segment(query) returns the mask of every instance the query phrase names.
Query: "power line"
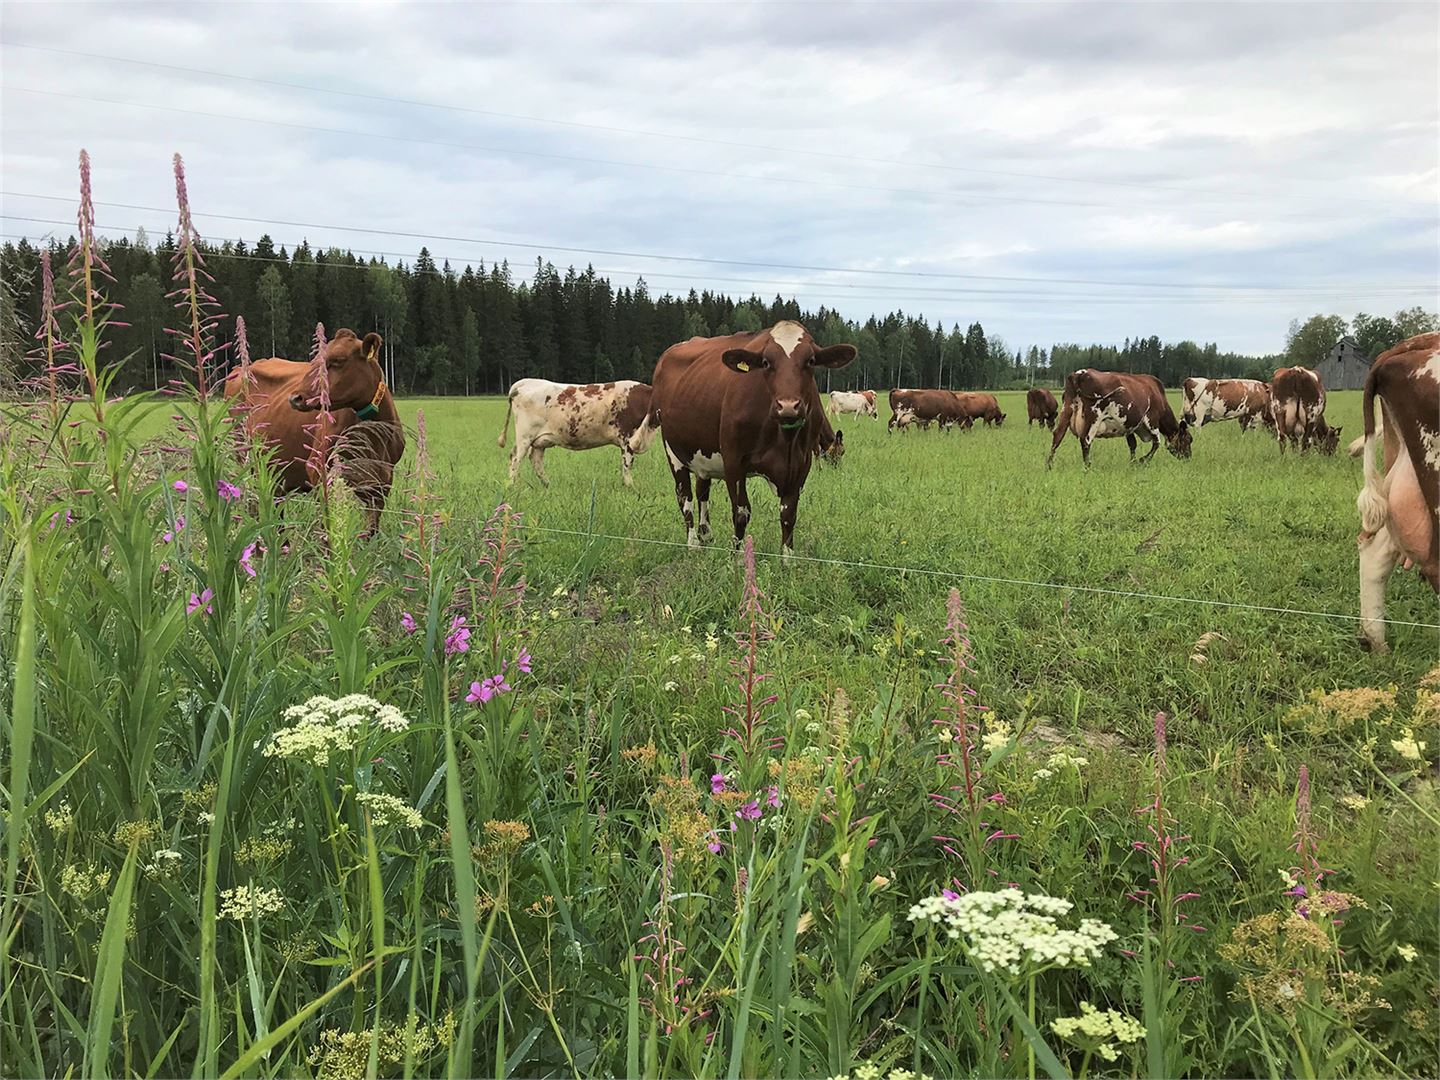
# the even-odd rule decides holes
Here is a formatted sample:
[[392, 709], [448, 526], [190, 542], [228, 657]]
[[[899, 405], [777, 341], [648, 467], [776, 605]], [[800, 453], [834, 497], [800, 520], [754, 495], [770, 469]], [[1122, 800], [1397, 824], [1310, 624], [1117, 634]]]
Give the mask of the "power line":
[[[1172, 192], [1188, 196], [1203, 195], [1244, 200], [1274, 198], [1263, 193], [1213, 189], [1200, 189], [1142, 181], [1082, 177], [981, 168], [920, 160], [904, 160], [755, 143], [674, 132], [665, 132], [484, 109], [449, 103], [330, 88], [295, 82], [178, 65], [140, 59], [7, 41], [0, 46], [202, 76], [357, 99], [574, 129], [679, 141], [735, 149], [795, 155], [811, 158], [903, 168], [920, 168], [993, 177]], [[1359, 204], [1388, 205], [1386, 200], [1287, 192], [1284, 197]]]
[[[1077, 278], [1054, 278], [950, 272], [859, 268], [714, 258], [495, 239], [255, 217], [193, 210], [194, 217], [294, 228], [324, 230], [495, 247], [617, 257], [752, 268], [942, 280], [994, 281], [1042, 285], [1084, 285], [1113, 288], [1158, 289], [1205, 289], [1225, 291], [1286, 293], [1311, 288], [1320, 283], [1291, 285], [1226, 284], [1203, 282], [1147, 281], [1143, 282]], [[174, 207], [158, 207], [96, 200], [96, 206], [173, 215]], [[4, 196], [71, 203], [74, 197], [10, 191]], [[1408, 292], [1432, 288], [1430, 284], [1394, 286]], [[1365, 287], [1342, 283], [1327, 285], [1338, 291]]]
[[[639, 270], [591, 266], [596, 274], [617, 278], [664, 279], [687, 282], [738, 284], [753, 289], [759, 286], [795, 290], [842, 290], [852, 299], [941, 302], [957, 299], [1021, 302], [1106, 304], [1168, 303], [1179, 304], [1282, 304], [1298, 299], [1331, 300], [1356, 298], [1374, 299], [1411, 293], [1428, 296], [1430, 289], [1376, 285], [1269, 297], [1175, 296], [1116, 297], [1076, 293], [994, 289], [952, 289], [930, 288], [924, 294], [905, 290], [904, 286], [826, 282], [713, 277], [709, 275], [649, 273]], [[211, 244], [244, 242], [242, 237], [204, 237], [204, 258], [294, 266], [293, 258], [269, 257], [214, 250]], [[346, 254], [388, 257], [403, 260], [413, 258], [411, 253], [346, 247]], [[0, 219], [63, 226], [71, 224], [67, 221], [0, 213]], [[363, 263], [316, 262], [327, 269], [369, 271], [370, 265]], [[97, 224], [96, 229], [128, 236], [134, 228]], [[432, 259], [439, 262], [463, 262], [467, 257], [432, 254]], [[4, 234], [7, 239], [30, 239], [22, 234]], [[407, 272], [420, 273], [413, 265]], [[443, 276], [438, 266], [432, 273]]]

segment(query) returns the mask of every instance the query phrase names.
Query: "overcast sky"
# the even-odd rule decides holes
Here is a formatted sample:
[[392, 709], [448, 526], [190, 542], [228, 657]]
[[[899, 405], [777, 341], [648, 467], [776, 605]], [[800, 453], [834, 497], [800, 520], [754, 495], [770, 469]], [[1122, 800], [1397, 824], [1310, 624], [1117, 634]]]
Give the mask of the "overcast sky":
[[654, 292], [707, 288], [834, 305], [851, 318], [898, 308], [962, 326], [977, 319], [1014, 346], [1154, 333], [1254, 352], [1279, 351], [1290, 318], [1437, 304], [1440, 5], [1424, 4], [683, 3], [679, 4], [3, 4], [3, 207], [7, 237], [70, 230], [21, 218], [73, 220], [78, 148], [91, 151], [100, 224], [161, 233], [175, 221], [169, 155], [184, 154], [198, 226], [207, 239], [271, 237], [411, 258], [422, 243], [453, 264], [506, 257], [527, 277], [538, 253], [561, 265], [590, 263], [622, 284], [643, 273]]

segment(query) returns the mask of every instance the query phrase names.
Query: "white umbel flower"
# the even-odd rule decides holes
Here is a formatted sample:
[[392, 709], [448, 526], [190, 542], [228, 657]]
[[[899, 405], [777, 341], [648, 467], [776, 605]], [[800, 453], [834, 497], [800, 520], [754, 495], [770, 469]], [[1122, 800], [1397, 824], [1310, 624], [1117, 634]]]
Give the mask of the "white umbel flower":
[[929, 922], [943, 929], [948, 940], [964, 939], [964, 946], [971, 959], [987, 974], [1002, 970], [1018, 976], [1025, 966], [1087, 966], [1101, 955], [1104, 946], [1119, 937], [1107, 923], [1083, 918], [1076, 929], [1063, 929], [1056, 920], [1074, 907], [1069, 901], [1040, 894], [1027, 895], [1014, 888], [991, 892], [975, 892], [957, 896], [930, 896], [911, 907], [908, 917], [912, 922]]
[[383, 732], [398, 733], [408, 729], [409, 721], [395, 706], [381, 703], [365, 695], [351, 694], [337, 699], [320, 696], [312, 697], [302, 704], [287, 707], [281, 714], [288, 726], [276, 731], [262, 749], [264, 756], [298, 760], [320, 767], [328, 765], [332, 756], [355, 748], [367, 724]]
[[399, 825], [417, 829], [423, 826], [424, 820], [420, 812], [396, 796], [380, 793], [356, 793], [356, 802], [369, 811], [375, 823], [382, 826]]

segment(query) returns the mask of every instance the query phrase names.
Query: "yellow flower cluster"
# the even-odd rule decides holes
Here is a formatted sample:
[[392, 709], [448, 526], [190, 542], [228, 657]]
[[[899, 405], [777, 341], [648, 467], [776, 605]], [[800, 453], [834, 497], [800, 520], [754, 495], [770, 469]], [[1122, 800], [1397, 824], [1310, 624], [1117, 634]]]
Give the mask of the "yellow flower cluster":
[[496, 864], [513, 856], [530, 837], [530, 830], [524, 822], [510, 820], [490, 820], [484, 823], [484, 832], [487, 839], [487, 843], [472, 846], [472, 856], [476, 861], [488, 865]]
[[278, 913], [284, 909], [284, 900], [279, 891], [247, 884], [222, 891], [219, 918], [241, 921], [253, 917], [257, 918]]
[[1312, 691], [1307, 702], [1289, 710], [1285, 717], [1286, 722], [1304, 728], [1308, 733], [1318, 736], [1345, 732], [1382, 710], [1388, 713], [1394, 709], [1397, 690], [1393, 685], [1386, 689], [1360, 688], [1339, 690], [1328, 692]]
[[772, 759], [767, 767], [770, 778], [782, 789], [786, 802], [807, 808], [814, 800], [819, 790], [821, 762], [813, 757], [795, 757], [782, 762]]
[[1113, 1009], [1101, 1011], [1088, 1002], [1081, 1001], [1079, 1016], [1061, 1018], [1051, 1022], [1051, 1028], [1056, 1035], [1085, 1050], [1096, 1053], [1105, 1060], [1111, 1062], [1118, 1060], [1120, 1052], [1116, 1044], [1122, 1045], [1139, 1041], [1147, 1032], [1142, 1023]]
[[886, 1072], [880, 1067], [872, 1063], [863, 1063], [855, 1066], [853, 1072], [847, 1075], [842, 1073], [830, 1078], [830, 1080], [932, 1080], [929, 1074], [919, 1073], [901, 1068], [893, 1068]]
[[1374, 1008], [1390, 1009], [1389, 1003], [1372, 992], [1380, 986], [1375, 978], [1340, 969], [1338, 946], [1333, 941], [1325, 920], [1307, 918], [1296, 911], [1266, 913], [1241, 922], [1233, 929], [1230, 941], [1218, 948], [1219, 955], [1241, 976], [1231, 995], [1239, 1002], [1252, 999], [1261, 1006], [1294, 1018], [1300, 1001], [1308, 1000], [1312, 989], [1317, 992], [1320, 1004], [1352, 1021], [1364, 1011]]
[[[423, 1063], [438, 1051], [448, 1047], [453, 1040], [457, 1025], [454, 1015], [449, 1013], [435, 1025], [417, 1023], [412, 1032], [408, 1024], [381, 1023], [377, 1041], [379, 1066], [386, 1071], [402, 1065], [408, 1057], [412, 1063]], [[372, 1036], [371, 1028], [349, 1033], [331, 1029], [321, 1033], [318, 1044], [313, 1047], [308, 1056], [308, 1062], [324, 1080], [347, 1080], [366, 1076]]]
[[369, 812], [375, 824], [383, 826], [401, 826], [418, 829], [424, 825], [424, 820], [420, 812], [398, 797], [383, 793], [369, 792], [356, 794], [355, 798], [358, 804]]
[[657, 758], [658, 752], [652, 741], [642, 745], [632, 746], [625, 749], [621, 752], [622, 760], [635, 764], [643, 770], [648, 771], [654, 768]]
[[1423, 760], [1423, 751], [1427, 748], [1428, 743], [1415, 739], [1413, 729], [1407, 727], [1402, 729], [1401, 738], [1397, 740], [1391, 740], [1391, 746], [1402, 759], [1419, 762]]
[[163, 833], [161, 823], [151, 820], [124, 821], [114, 829], [113, 839], [120, 846], [127, 849], [134, 842], [140, 847], [148, 847]]
[[258, 866], [267, 866], [278, 862], [288, 854], [293, 846], [290, 840], [276, 837], [250, 837], [241, 843], [236, 851], [236, 859], [241, 865], [253, 867]]
[[57, 807], [44, 813], [45, 824], [55, 833], [67, 832], [74, 824], [74, 812], [68, 801], [62, 801]]
[[995, 719], [988, 726], [982, 738], [982, 746], [985, 751], [992, 754], [1001, 750], [1008, 746], [1013, 736], [1011, 725], [1003, 720]]
[[77, 865], [69, 865], [62, 869], [59, 876], [59, 883], [62, 891], [79, 900], [85, 900], [98, 893], [102, 893], [108, 888], [112, 875], [110, 870], [98, 867], [91, 861], [83, 869]]

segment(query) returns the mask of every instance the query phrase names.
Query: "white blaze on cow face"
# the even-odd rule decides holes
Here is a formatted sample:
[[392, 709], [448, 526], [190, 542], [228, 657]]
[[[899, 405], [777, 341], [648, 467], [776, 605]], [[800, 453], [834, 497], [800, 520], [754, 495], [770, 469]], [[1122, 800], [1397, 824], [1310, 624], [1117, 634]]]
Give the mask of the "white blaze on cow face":
[[787, 357], [791, 356], [805, 334], [804, 328], [798, 323], [791, 321], [784, 321], [777, 324], [771, 331], [771, 337], [782, 350]]

